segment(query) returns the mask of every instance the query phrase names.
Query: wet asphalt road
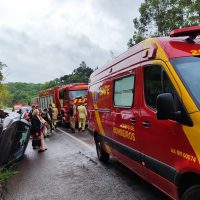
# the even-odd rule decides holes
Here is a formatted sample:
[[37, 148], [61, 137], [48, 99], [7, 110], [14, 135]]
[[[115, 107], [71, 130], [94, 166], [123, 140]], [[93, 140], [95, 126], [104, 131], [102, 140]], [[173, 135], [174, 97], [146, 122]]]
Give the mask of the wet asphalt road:
[[57, 131], [53, 133], [52, 137], [46, 139], [46, 142], [48, 149], [45, 153], [39, 153], [33, 150], [30, 142], [23, 159], [14, 166], [14, 170], [18, 171], [18, 174], [9, 180], [7, 184], [7, 193], [4, 200], [86, 200], [165, 200], [169, 200], [166, 196], [122, 165], [112, 157], [109, 164], [104, 165], [98, 161], [96, 154], [93, 138], [87, 133], [77, 133], [72, 135], [79, 139], [77, 140], [61, 131]]

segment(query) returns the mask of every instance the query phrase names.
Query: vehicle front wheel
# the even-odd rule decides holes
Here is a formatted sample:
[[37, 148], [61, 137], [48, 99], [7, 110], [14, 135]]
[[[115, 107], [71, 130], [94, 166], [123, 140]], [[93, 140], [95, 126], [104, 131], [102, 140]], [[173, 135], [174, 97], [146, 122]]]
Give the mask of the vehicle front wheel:
[[102, 146], [102, 144], [100, 138], [97, 136], [95, 140], [96, 146], [97, 155], [99, 160], [104, 163], [107, 163], [109, 160], [110, 155], [106, 152], [104, 150]]
[[199, 200], [200, 198], [200, 185], [195, 185], [191, 187], [185, 191], [181, 200]]

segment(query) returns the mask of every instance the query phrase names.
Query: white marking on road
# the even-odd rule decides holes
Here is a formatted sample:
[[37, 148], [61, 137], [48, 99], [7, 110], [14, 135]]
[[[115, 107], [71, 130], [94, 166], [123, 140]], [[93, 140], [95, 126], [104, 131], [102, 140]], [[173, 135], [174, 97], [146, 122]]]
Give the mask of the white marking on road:
[[95, 151], [95, 149], [86, 143], [79, 139], [74, 136], [73, 136], [65, 131], [61, 130], [63, 129], [57, 128], [57, 130], [58, 130], [66, 135], [70, 137], [78, 142], [92, 151]]

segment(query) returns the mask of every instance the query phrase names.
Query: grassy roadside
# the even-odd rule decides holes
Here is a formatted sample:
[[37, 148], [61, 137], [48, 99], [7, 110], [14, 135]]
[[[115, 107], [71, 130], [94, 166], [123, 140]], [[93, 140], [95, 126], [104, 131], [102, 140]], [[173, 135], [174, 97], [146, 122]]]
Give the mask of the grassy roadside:
[[9, 169], [0, 168], [0, 183], [1, 183], [5, 182], [8, 178], [16, 174], [18, 172], [15, 172]]
[[0, 168], [0, 200], [3, 200], [4, 199], [5, 185], [6, 180], [9, 180], [7, 179], [15, 175], [17, 172], [13, 171], [9, 169]]

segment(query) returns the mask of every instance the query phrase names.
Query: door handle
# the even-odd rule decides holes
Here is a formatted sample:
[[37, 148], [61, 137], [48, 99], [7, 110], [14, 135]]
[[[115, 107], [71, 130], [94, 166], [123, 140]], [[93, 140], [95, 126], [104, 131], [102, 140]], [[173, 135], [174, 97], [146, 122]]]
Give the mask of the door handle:
[[146, 121], [145, 121], [141, 123], [144, 125], [142, 126], [149, 127], [150, 127], [150, 123]]
[[130, 121], [131, 124], [135, 124], [136, 123], [136, 119], [135, 118], [131, 118]]

